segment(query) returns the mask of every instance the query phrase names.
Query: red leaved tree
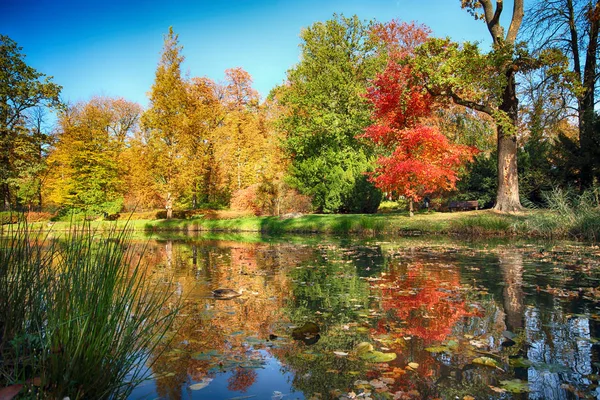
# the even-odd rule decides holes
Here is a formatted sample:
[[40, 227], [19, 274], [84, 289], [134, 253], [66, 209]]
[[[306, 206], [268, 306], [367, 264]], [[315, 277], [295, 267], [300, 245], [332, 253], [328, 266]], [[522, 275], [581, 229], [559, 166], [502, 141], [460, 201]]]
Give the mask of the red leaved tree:
[[369, 139], [388, 150], [389, 155], [380, 158], [371, 179], [377, 187], [386, 192], [404, 196], [409, 200], [409, 212], [413, 216], [413, 202], [417, 202], [425, 196], [444, 191], [454, 190], [458, 177], [458, 171], [465, 162], [470, 161], [477, 150], [471, 147], [452, 143], [435, 127], [426, 125], [426, 119], [432, 117], [434, 104], [433, 99], [419, 82], [419, 77], [411, 66], [409, 61], [415, 47], [424, 42], [428, 35], [428, 29], [414, 24], [403, 24], [393, 21], [375, 28], [374, 33], [387, 45], [389, 60], [385, 70], [377, 76], [366, 95], [373, 105], [374, 109], [372, 116], [373, 124], [368, 127], [362, 136]]

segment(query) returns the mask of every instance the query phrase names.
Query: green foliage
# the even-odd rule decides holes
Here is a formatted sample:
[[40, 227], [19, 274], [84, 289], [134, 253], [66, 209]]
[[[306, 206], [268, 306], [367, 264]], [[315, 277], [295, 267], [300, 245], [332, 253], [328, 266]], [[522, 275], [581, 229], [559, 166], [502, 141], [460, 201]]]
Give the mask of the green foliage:
[[373, 187], [362, 183], [360, 178], [372, 163], [373, 149], [356, 138], [369, 123], [370, 109], [363, 97], [369, 80], [383, 66], [382, 59], [376, 54], [376, 43], [369, 35], [370, 24], [364, 24], [356, 16], [349, 18], [335, 15], [332, 20], [316, 23], [301, 32], [301, 61], [288, 74], [288, 84], [277, 89], [278, 99], [287, 111], [280, 120], [280, 126], [288, 134], [283, 147], [292, 158], [289, 182], [303, 194], [312, 196], [314, 208], [324, 212], [354, 212], [364, 209], [372, 209], [377, 195], [371, 192], [367, 204], [357, 204], [356, 192], [374, 191]]
[[381, 193], [367, 178], [366, 173], [373, 167], [363, 152], [348, 149], [337, 153], [331, 149], [324, 149], [322, 153], [310, 158], [293, 162], [290, 168], [289, 182], [294, 187], [298, 187], [302, 193], [312, 197], [314, 207], [318, 210], [325, 213], [347, 212], [352, 213], [366, 212], [371, 213], [376, 212], [381, 199]]
[[28, 198], [31, 191], [38, 188], [25, 188], [31, 183], [31, 179], [25, 179], [28, 174], [38, 176], [42, 161], [39, 149], [46, 139], [39, 130], [28, 130], [26, 111], [34, 107], [44, 105], [57, 106], [59, 102], [59, 95], [61, 87], [51, 82], [51, 77], [47, 77], [26, 64], [20, 46], [7, 36], [0, 35], [0, 100], [0, 157], [0, 193], [4, 207], [16, 205], [18, 196]]
[[0, 252], [0, 332], [0, 386], [29, 383], [35, 378], [41, 380], [38, 386], [29, 388], [36, 398], [125, 398], [144, 378], [148, 371], [144, 365], [174, 319], [174, 312], [163, 308], [173, 295], [167, 285], [162, 288], [148, 286], [142, 267], [133, 261], [134, 252], [126, 233], [113, 231], [101, 241], [89, 228], [74, 228], [63, 241], [45, 239], [21, 224], [1, 238]]
[[473, 162], [468, 164], [457, 185], [458, 192], [451, 198], [457, 200], [478, 200], [480, 205], [484, 208], [488, 208], [493, 206], [496, 195], [497, 187], [497, 168], [496, 153], [489, 154], [481, 153], [475, 156]]
[[556, 177], [556, 168], [552, 165], [551, 158], [554, 147], [552, 141], [544, 140], [538, 135], [533, 135], [525, 144], [518, 154], [519, 160], [519, 189], [521, 198], [523, 204], [529, 204], [537, 206], [544, 205], [543, 192], [550, 190], [555, 185]]

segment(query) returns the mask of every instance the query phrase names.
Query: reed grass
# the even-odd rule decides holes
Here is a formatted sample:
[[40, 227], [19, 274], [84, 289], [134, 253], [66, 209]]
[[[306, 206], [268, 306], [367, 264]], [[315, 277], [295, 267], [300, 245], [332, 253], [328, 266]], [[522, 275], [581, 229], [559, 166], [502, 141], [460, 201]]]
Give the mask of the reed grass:
[[101, 238], [87, 226], [74, 228], [62, 240], [51, 240], [32, 231], [24, 225], [19, 225], [0, 239], [0, 347], [0, 385], [26, 384], [21, 395], [38, 398], [102, 399], [109, 398], [126, 398], [137, 384], [143, 381], [148, 370], [146, 364], [173, 322], [177, 307], [165, 307], [173, 299], [169, 286], [151, 287], [140, 264], [132, 259], [134, 254], [127, 231], [114, 229]]

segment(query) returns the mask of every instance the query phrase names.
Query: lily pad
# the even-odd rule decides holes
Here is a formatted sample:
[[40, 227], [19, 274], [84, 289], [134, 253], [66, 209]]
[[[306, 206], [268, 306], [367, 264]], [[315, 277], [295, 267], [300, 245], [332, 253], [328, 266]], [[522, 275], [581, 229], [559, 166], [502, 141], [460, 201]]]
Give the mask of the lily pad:
[[433, 353], [439, 353], [446, 352], [450, 350], [448, 347], [444, 346], [433, 346], [425, 348], [426, 351]]
[[479, 358], [475, 358], [472, 362], [474, 364], [482, 365], [499, 369], [501, 369], [498, 362], [496, 360], [489, 357], [477, 357]]
[[208, 350], [210, 351], [194, 353], [192, 356], [193, 359], [203, 361], [207, 361], [211, 360], [212, 357], [219, 357], [220, 353], [218, 351], [214, 350]]
[[522, 393], [529, 392], [530, 390], [528, 385], [527, 382], [523, 381], [519, 379], [514, 379], [512, 380], [506, 380], [500, 381], [501, 387], [506, 390], [512, 393]]
[[392, 361], [396, 359], [397, 357], [396, 353], [385, 353], [377, 351], [370, 351], [364, 352], [359, 354], [359, 357], [366, 361], [377, 363], [383, 363]]

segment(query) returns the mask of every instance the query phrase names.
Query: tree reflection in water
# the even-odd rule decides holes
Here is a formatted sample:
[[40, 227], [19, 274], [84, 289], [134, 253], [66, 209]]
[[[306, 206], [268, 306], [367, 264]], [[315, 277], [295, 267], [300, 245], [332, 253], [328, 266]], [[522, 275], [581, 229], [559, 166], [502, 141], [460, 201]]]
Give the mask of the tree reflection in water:
[[[579, 269], [575, 278], [553, 257], [542, 258], [529, 249], [503, 248], [483, 251], [460, 248], [366, 244], [350, 241], [300, 245], [197, 240], [190, 242], [151, 242], [143, 256], [156, 282], [175, 280], [178, 294], [187, 300], [176, 333], [155, 355], [153, 394], [163, 398], [228, 398], [247, 395], [265, 399], [280, 391], [290, 398], [339, 398], [365, 392], [372, 398], [522, 398], [598, 398], [598, 302], [580, 297], [578, 287], [593, 286], [599, 277], [596, 268]], [[375, 350], [398, 357], [385, 363], [368, 362], [355, 351], [361, 341], [372, 344]], [[246, 290], [241, 298], [225, 301], [210, 298], [211, 290], [220, 287]], [[319, 340], [293, 340], [292, 333], [312, 324], [318, 327]], [[597, 265], [598, 255], [590, 255], [588, 262]]]

